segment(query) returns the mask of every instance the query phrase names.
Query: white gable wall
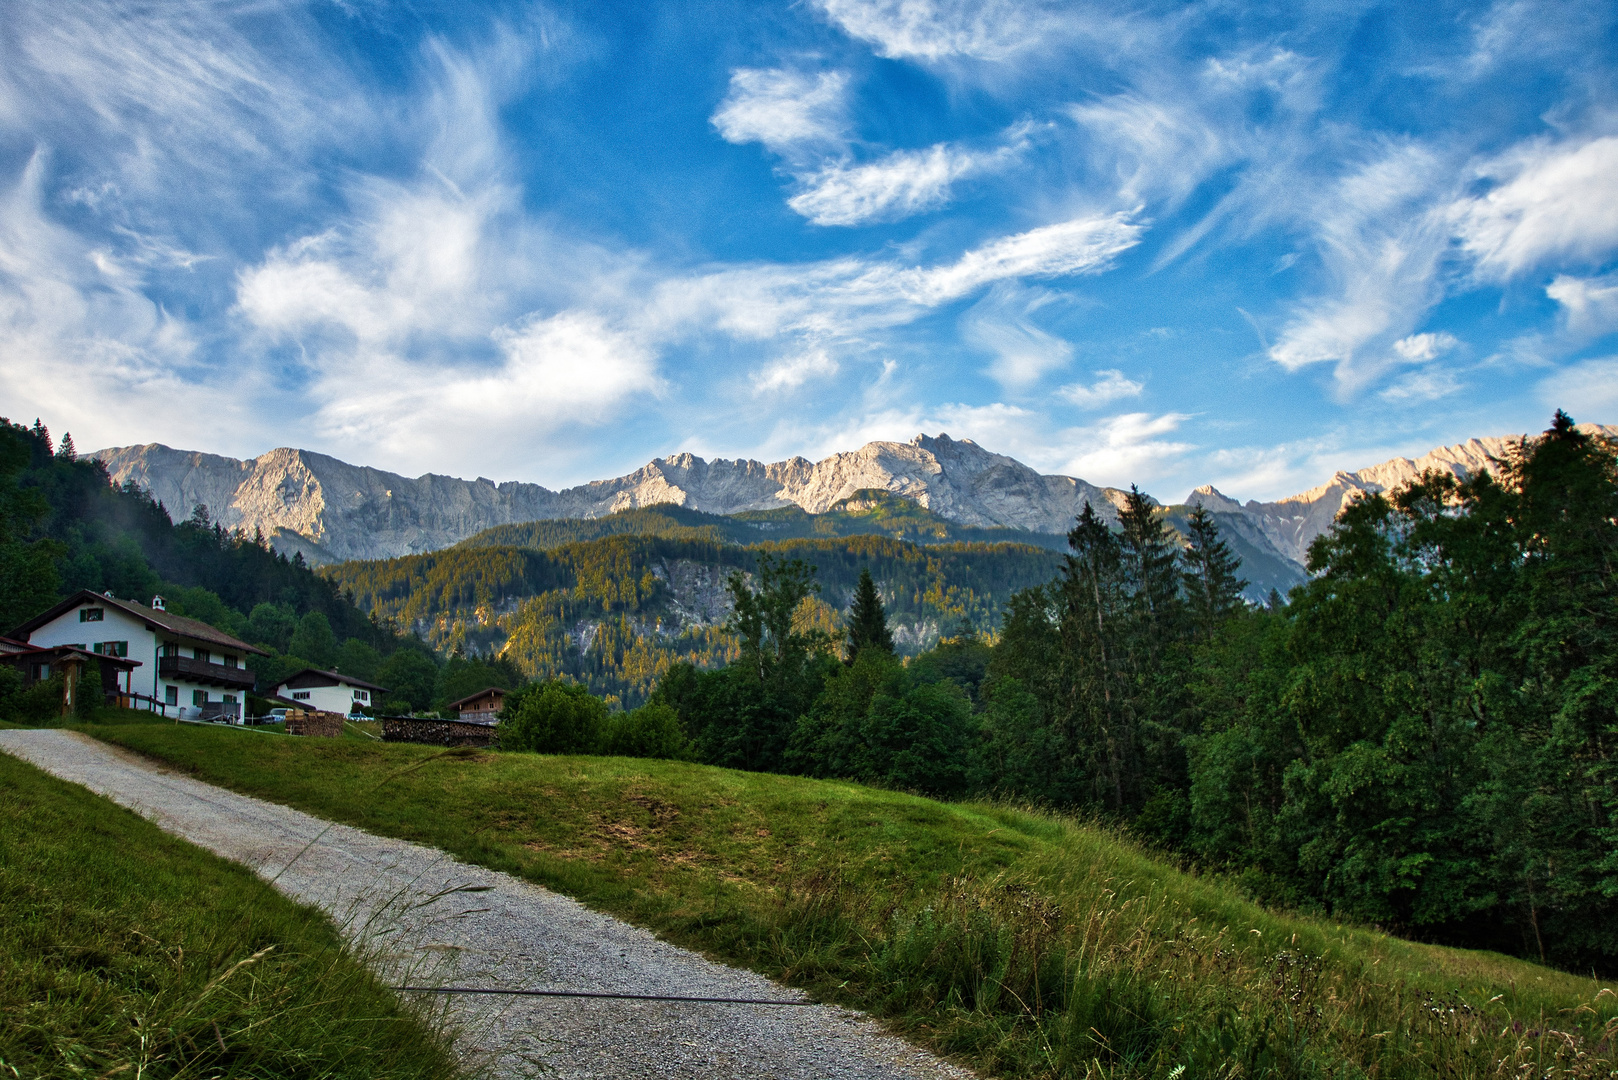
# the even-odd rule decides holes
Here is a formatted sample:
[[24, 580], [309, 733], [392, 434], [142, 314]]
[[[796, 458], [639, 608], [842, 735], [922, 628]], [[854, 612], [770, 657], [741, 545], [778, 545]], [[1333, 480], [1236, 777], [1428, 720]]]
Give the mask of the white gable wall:
[[370, 691], [354, 687], [346, 683], [340, 683], [335, 686], [317, 686], [294, 689], [283, 683], [276, 691], [277, 696], [294, 702], [299, 706], [308, 709], [348, 714], [356, 707], [369, 708], [372, 704]]

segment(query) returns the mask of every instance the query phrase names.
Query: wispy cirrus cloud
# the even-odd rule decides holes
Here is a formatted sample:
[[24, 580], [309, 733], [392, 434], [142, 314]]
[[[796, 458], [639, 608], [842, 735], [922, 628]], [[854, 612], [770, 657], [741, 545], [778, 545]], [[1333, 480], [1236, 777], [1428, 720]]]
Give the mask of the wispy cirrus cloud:
[[1494, 185], [1486, 193], [1456, 201], [1450, 209], [1460, 247], [1474, 259], [1478, 275], [1489, 280], [1510, 279], [1552, 260], [1601, 261], [1618, 247], [1618, 136], [1603, 136], [1584, 140], [1570, 139], [1554, 142], [1535, 138], [1475, 167], [1478, 176]]
[[1061, 387], [1057, 392], [1060, 396], [1082, 408], [1095, 409], [1116, 401], [1139, 396], [1144, 391], [1144, 384], [1126, 377], [1119, 369], [1095, 370], [1096, 381], [1090, 384], [1076, 383]]
[[758, 264], [672, 278], [659, 285], [653, 317], [668, 324], [707, 325], [742, 339], [763, 340], [787, 332], [827, 339], [846, 338], [912, 321], [924, 312], [962, 298], [989, 284], [1019, 279], [1042, 280], [1104, 272], [1120, 254], [1139, 243], [1144, 228], [1129, 212], [1083, 216], [999, 238], [963, 253], [953, 261], [916, 267], [881, 259], [837, 259], [805, 264]]
[[806, 72], [782, 68], [768, 69], [743, 68], [732, 71], [729, 92], [710, 119], [724, 140], [738, 144], [757, 142], [791, 162], [806, 161], [817, 153], [839, 152], [846, 142], [848, 125], [848, 73], [839, 71]]
[[1298, 306], [1267, 352], [1272, 360], [1290, 370], [1323, 363], [1333, 364], [1338, 385], [1349, 394], [1373, 381], [1399, 361], [1393, 344], [1412, 333], [1443, 292], [1437, 273], [1449, 238], [1441, 215], [1433, 206], [1434, 185], [1443, 183], [1442, 159], [1427, 146], [1412, 141], [1389, 145], [1323, 193], [1319, 201], [1319, 254], [1335, 290]]
[[856, 141], [850, 133], [850, 82], [847, 72], [742, 68], [732, 72], [729, 91], [709, 120], [724, 139], [737, 144], [756, 142], [778, 157], [799, 190], [786, 201], [790, 208], [818, 226], [851, 226], [904, 219], [948, 204], [958, 181], [1004, 169], [1028, 148], [1028, 125], [1019, 125], [1004, 134], [999, 144], [980, 149], [948, 143], [882, 152], [862, 162], [855, 160]]
[[1559, 273], [1545, 289], [1547, 296], [1559, 303], [1563, 310], [1567, 332], [1577, 337], [1601, 334], [1618, 328], [1618, 272], [1593, 277], [1579, 277]]
[[846, 226], [901, 219], [941, 207], [951, 200], [956, 182], [1003, 169], [1028, 147], [1027, 138], [1013, 131], [1005, 143], [982, 151], [940, 143], [926, 149], [895, 151], [870, 162], [856, 165], [837, 160], [799, 178], [804, 190], [787, 200], [788, 206], [817, 225]]
[[1001, 62], [1058, 45], [1090, 31], [1101, 36], [1119, 21], [1092, 10], [1066, 5], [1014, 0], [815, 0], [815, 6], [852, 38], [869, 43], [878, 55], [888, 58], [938, 62], [959, 59]]

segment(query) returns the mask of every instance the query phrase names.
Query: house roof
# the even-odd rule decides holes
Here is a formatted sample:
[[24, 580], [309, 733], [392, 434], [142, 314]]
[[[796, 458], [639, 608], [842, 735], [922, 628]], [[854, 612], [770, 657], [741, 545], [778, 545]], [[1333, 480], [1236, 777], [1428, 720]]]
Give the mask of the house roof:
[[73, 655], [89, 660], [95, 660], [113, 667], [132, 669], [143, 665], [141, 661], [99, 654], [73, 645], [60, 645], [47, 647], [33, 647], [29, 646], [16, 650], [8, 650], [0, 654], [0, 662], [16, 662], [44, 656], [56, 657]]
[[321, 669], [306, 668], [280, 681], [277, 685], [297, 689], [309, 687], [344, 685], [384, 693], [390, 692], [388, 688], [355, 677]]
[[449, 704], [448, 708], [457, 710], [463, 705], [471, 703], [490, 694], [495, 694], [503, 696], [511, 692], [502, 688], [494, 687], [489, 687]]
[[87, 590], [80, 590], [14, 629], [9, 636], [25, 639], [35, 630], [81, 604], [87, 602], [116, 609], [176, 635], [229, 648], [236, 651], [265, 655], [264, 651], [246, 643], [204, 622]]

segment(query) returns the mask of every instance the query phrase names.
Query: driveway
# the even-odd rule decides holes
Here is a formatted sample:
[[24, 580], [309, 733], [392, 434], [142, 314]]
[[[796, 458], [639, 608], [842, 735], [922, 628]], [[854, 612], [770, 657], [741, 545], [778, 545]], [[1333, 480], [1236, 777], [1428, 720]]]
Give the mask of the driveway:
[[[83, 735], [56, 730], [0, 730], [0, 749], [128, 807], [179, 837], [253, 869], [287, 895], [322, 909], [341, 927], [354, 947], [391, 985], [445, 986], [803, 1002], [803, 995], [751, 972], [729, 968], [512, 876], [465, 864], [437, 850], [371, 834], [203, 783]], [[635, 1078], [916, 1078], [968, 1080], [972, 1074], [916, 1049], [857, 1013], [825, 1005], [779, 1005], [457, 994], [427, 999], [447, 1011], [463, 1059], [500, 1077]]]

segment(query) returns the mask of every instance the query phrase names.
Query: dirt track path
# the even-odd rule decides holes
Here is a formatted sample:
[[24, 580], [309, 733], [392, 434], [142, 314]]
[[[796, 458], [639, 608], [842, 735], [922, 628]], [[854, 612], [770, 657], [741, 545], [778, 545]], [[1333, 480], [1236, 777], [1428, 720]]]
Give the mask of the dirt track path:
[[[660, 941], [653, 935], [514, 877], [464, 864], [437, 850], [374, 835], [206, 784], [79, 734], [51, 730], [0, 731], [0, 749], [134, 810], [177, 836], [252, 868], [289, 896], [325, 910], [388, 981], [399, 983], [802, 1001], [800, 993]], [[916, 1078], [968, 1080], [971, 1074], [912, 1047], [856, 1013], [828, 1006], [786, 1006], [459, 995], [448, 998], [460, 1050], [470, 1065], [491, 1065], [493, 1075], [586, 1078]]]

